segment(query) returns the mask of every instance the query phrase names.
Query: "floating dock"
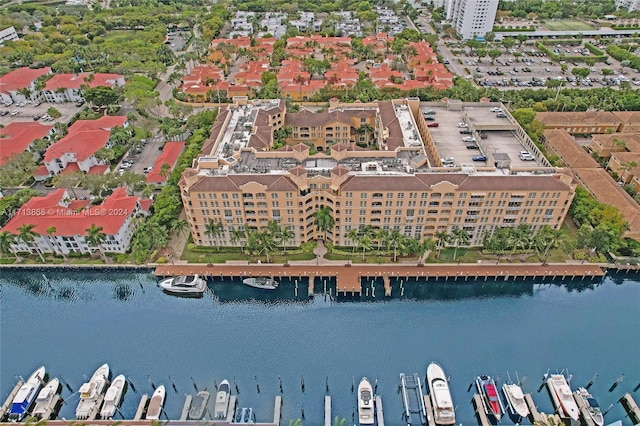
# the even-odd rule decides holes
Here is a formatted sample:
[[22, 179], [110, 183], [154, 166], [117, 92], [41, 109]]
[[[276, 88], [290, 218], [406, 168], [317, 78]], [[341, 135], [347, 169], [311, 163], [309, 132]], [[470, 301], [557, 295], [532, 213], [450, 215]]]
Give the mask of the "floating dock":
[[585, 403], [583, 397], [579, 395], [574, 392], [572, 395], [575, 401], [580, 413], [581, 419], [581, 426], [596, 426], [595, 422], [594, 422], [589, 413]]
[[635, 425], [640, 425], [640, 409], [637, 404], [634, 400], [630, 393], [627, 393], [621, 397], [619, 401], [625, 410], [631, 421]]
[[327, 395], [326, 395], [324, 399], [324, 425], [327, 426], [331, 426], [332, 424], [331, 402], [331, 396]]
[[41, 420], [48, 420], [55, 419], [61, 407], [63, 402], [64, 402], [60, 394], [56, 394], [52, 399], [51, 403], [48, 410], [42, 415]]
[[524, 396], [525, 401], [529, 409], [529, 421], [533, 424], [536, 422], [545, 422], [546, 417], [539, 413], [535, 404], [532, 398], [532, 394], [526, 393]]
[[0, 408], [0, 421], [3, 421], [8, 412], [9, 411], [14, 398], [24, 383], [23, 381], [18, 381], [11, 392], [9, 394], [6, 400], [2, 406]]
[[237, 397], [235, 396], [230, 396], [229, 399], [229, 405], [227, 410], [226, 421], [226, 422], [230, 423], [233, 421], [236, 408], [237, 404]]
[[435, 420], [434, 413], [430, 397], [429, 395], [424, 395], [423, 400], [424, 398], [424, 403], [427, 414], [426, 416], [428, 424], [428, 426], [436, 426]]
[[280, 424], [281, 416], [282, 400], [282, 396], [279, 395], [275, 397], [274, 408], [273, 424], [275, 425], [279, 425]]
[[[485, 281], [490, 278], [495, 280], [510, 281], [518, 279], [536, 279], [543, 282], [558, 279], [582, 280], [587, 279], [600, 279], [604, 274], [603, 270], [596, 265], [586, 264], [491, 264], [482, 263], [457, 265], [453, 264], [413, 265], [375, 265], [359, 264], [353, 268], [351, 264], [311, 265], [290, 265], [286, 267], [281, 264], [260, 264], [242, 265], [220, 264], [210, 265], [204, 264], [158, 265], [155, 270], [156, 276], [199, 275], [205, 277], [266, 277], [300, 279], [306, 276], [312, 283], [315, 277], [335, 277], [338, 296], [361, 295], [363, 291], [363, 283], [380, 278], [385, 284], [385, 294], [391, 294], [391, 281], [411, 277], [418, 279], [429, 279], [447, 281]], [[390, 282], [388, 288], [384, 279]]]
[[478, 423], [482, 426], [491, 426], [491, 422], [489, 421], [481, 395], [474, 393], [472, 400], [472, 404], [478, 420]]
[[185, 403], [184, 404], [181, 412], [180, 421], [184, 421], [188, 419], [189, 412], [191, 407], [191, 404], [193, 397], [192, 395], [188, 394], [185, 399]]
[[375, 398], [376, 415], [377, 425], [378, 426], [384, 426], [384, 413], [382, 404], [382, 400], [381, 396], [377, 395]]
[[146, 409], [149, 401], [149, 397], [146, 393], [141, 396], [141, 400], [139, 404], [135, 415], [133, 420], [135, 421], [139, 421], [143, 419], [143, 417], [146, 413]]
[[413, 426], [420, 425], [427, 426], [426, 410], [424, 404], [424, 396], [421, 384], [420, 379], [417, 373], [408, 376], [403, 373], [400, 374], [401, 386], [401, 392], [403, 400], [404, 410], [403, 416], [408, 425]]

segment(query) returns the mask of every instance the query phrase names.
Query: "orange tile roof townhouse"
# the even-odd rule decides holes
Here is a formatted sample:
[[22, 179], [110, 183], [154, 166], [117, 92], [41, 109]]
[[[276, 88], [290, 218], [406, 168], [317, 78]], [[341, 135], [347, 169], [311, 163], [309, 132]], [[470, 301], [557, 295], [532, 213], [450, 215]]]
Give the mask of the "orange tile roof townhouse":
[[19, 228], [24, 225], [36, 225], [33, 229], [38, 235], [29, 243], [18, 241], [10, 246], [13, 253], [54, 253], [58, 255], [67, 255], [71, 252], [89, 254], [96, 251], [87, 240], [87, 230], [93, 226], [102, 228], [101, 232], [106, 236], [99, 248], [104, 253], [124, 253], [128, 248], [136, 223], [133, 219], [138, 215], [148, 213], [149, 202], [127, 194], [126, 189], [121, 187], [117, 189], [98, 206], [89, 206], [86, 201], [72, 200], [66, 189], [62, 188], [41, 197], [34, 197], [27, 201], [2, 229], [15, 235], [19, 235]]
[[311, 99], [311, 97], [321, 92], [321, 91], [325, 86], [325, 82], [321, 80], [313, 80], [300, 84], [293, 82], [287, 82], [279, 83], [280, 92], [284, 96], [290, 98], [295, 101], [303, 101]]
[[363, 46], [372, 46], [374, 53], [383, 53], [388, 51], [394, 40], [394, 37], [389, 35], [385, 32], [381, 32], [374, 35], [370, 35], [362, 39]]
[[90, 88], [100, 87], [119, 87], [124, 86], [125, 82], [124, 76], [119, 74], [89, 73], [88, 72], [75, 74], [58, 74], [49, 79], [46, 83], [42, 93], [48, 102], [74, 102], [83, 99], [82, 94], [82, 87], [86, 86]]
[[[164, 147], [162, 152], [155, 162], [152, 171], [147, 174], [146, 179], [146, 183], [164, 184], [173, 168], [175, 167], [177, 161], [185, 146], [185, 142], [167, 142]], [[167, 174], [165, 176], [163, 168], [166, 163], [169, 166]]]
[[5, 165], [14, 156], [22, 152], [29, 150], [33, 142], [37, 139], [46, 139], [51, 134], [53, 127], [31, 122], [12, 122], [0, 130], [0, 166]]
[[640, 152], [617, 152], [612, 154], [607, 166], [607, 168], [618, 175], [619, 181], [626, 183], [630, 183], [635, 176], [640, 176]]
[[640, 134], [620, 133], [613, 133], [611, 134], [599, 134], [593, 135], [592, 140], [589, 146], [589, 151], [595, 153], [600, 157], [605, 158], [609, 158], [613, 152], [636, 152], [640, 153]]
[[[34, 69], [27, 67], [23, 67], [14, 70], [0, 77], [0, 101], [6, 104], [14, 102], [23, 102], [30, 99], [34, 100], [38, 99], [39, 94], [35, 90], [35, 82], [40, 77], [51, 73], [51, 68], [47, 67]], [[29, 88], [31, 92], [31, 96], [25, 96], [20, 90]]]
[[385, 64], [381, 64], [380, 66], [370, 68], [369, 71], [371, 81], [377, 86], [380, 87], [384, 86], [385, 83], [390, 82], [394, 82], [394, 80], [401, 81], [403, 77], [402, 73], [396, 70], [394, 70], [389, 66]]
[[536, 114], [536, 120], [542, 124], [545, 128], [563, 128], [572, 134], [592, 134], [616, 132], [622, 123], [621, 119], [611, 112], [601, 111], [589, 111], [585, 112], [540, 112]]

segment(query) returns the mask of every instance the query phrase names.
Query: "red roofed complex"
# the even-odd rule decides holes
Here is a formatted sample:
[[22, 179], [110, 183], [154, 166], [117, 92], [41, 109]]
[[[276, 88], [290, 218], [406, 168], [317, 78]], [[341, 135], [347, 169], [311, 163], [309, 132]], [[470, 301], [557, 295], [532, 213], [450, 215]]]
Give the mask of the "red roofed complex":
[[[38, 98], [38, 94], [35, 93], [35, 82], [39, 77], [52, 73], [49, 67], [34, 69], [27, 67], [23, 67], [14, 70], [0, 77], [0, 99], [4, 104], [15, 102], [25, 101], [28, 99], [34, 100]], [[31, 96], [26, 96], [18, 91], [28, 88], [31, 90]]]
[[[163, 184], [166, 180], [173, 169], [177, 161], [185, 146], [185, 142], [167, 142], [164, 147], [162, 153], [158, 157], [151, 172], [146, 177], [147, 183]], [[169, 168], [167, 174], [162, 173], [164, 164], [168, 164]]]
[[[111, 128], [118, 126], [127, 127], [128, 123], [125, 116], [104, 116], [96, 120], [77, 120], [69, 129], [69, 133], [63, 138], [48, 148], [44, 156], [44, 164], [50, 175], [59, 174], [69, 166], [86, 173], [96, 173], [91, 169], [99, 165], [100, 170], [107, 171], [104, 167], [107, 163], [96, 158], [94, 154], [100, 149], [107, 146], [111, 132]], [[40, 180], [47, 177], [36, 172], [35, 179]]]
[[81, 73], [77, 74], [57, 74], [47, 81], [43, 91], [45, 98], [48, 102], [54, 102], [58, 103], [65, 102], [74, 102], [83, 99], [82, 92], [82, 87], [86, 86], [90, 88], [99, 87], [115, 87], [124, 86], [125, 83], [124, 76], [119, 74], [89, 73]]
[[0, 130], [0, 166], [5, 164], [15, 155], [30, 149], [32, 143], [37, 139], [47, 139], [54, 126], [46, 126], [38, 123], [26, 122], [13, 122]]
[[124, 188], [118, 188], [98, 206], [89, 206], [81, 200], [71, 200], [67, 189], [61, 188], [45, 196], [32, 198], [16, 213], [2, 229], [19, 236], [19, 228], [25, 225], [34, 225], [33, 231], [37, 233], [32, 242], [25, 242], [19, 239], [10, 247], [13, 253], [53, 253], [59, 255], [66, 255], [70, 253], [93, 253], [96, 249], [87, 240], [87, 230], [93, 226], [101, 227], [105, 238], [99, 247], [100, 251], [107, 253], [124, 253], [127, 249], [134, 230], [133, 219], [136, 215], [148, 213], [141, 206], [143, 200], [136, 196], [129, 196]]

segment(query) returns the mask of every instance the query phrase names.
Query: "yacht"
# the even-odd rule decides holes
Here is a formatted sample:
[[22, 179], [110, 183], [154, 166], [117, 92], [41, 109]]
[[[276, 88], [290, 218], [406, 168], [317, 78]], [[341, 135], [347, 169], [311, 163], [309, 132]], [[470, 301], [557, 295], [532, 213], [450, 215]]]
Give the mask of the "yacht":
[[31, 376], [22, 385], [13, 399], [8, 417], [11, 422], [20, 422], [27, 415], [33, 404], [44, 382], [46, 371], [44, 366], [41, 366], [33, 372]]
[[577, 395], [583, 399], [584, 405], [594, 423], [598, 426], [604, 426], [604, 418], [599, 405], [593, 397], [586, 388], [580, 387], [576, 392]]
[[273, 290], [278, 287], [279, 283], [272, 278], [260, 277], [254, 277], [252, 278], [247, 278], [243, 280], [243, 284], [251, 287], [260, 289]]
[[216, 419], [226, 419], [227, 415], [228, 408], [230, 395], [230, 386], [228, 380], [223, 380], [218, 387], [215, 404], [214, 417]]
[[100, 413], [100, 417], [103, 419], [111, 419], [115, 414], [121, 403], [126, 383], [126, 379], [124, 375], [118, 375], [112, 382], [105, 395], [103, 406]]
[[435, 422], [439, 425], [451, 425], [455, 424], [455, 414], [451, 396], [446, 376], [442, 368], [439, 364], [432, 362], [427, 369], [427, 380], [429, 388], [429, 394], [433, 407]]
[[481, 397], [485, 412], [489, 416], [493, 417], [498, 422], [499, 422], [504, 412], [504, 408], [498, 394], [496, 385], [493, 379], [487, 375], [482, 375], [477, 377], [475, 382], [477, 390]]
[[192, 294], [192, 295], [205, 293], [206, 285], [205, 280], [197, 275], [193, 275], [187, 276], [183, 275], [181, 276], [173, 277], [162, 280], [158, 285], [166, 292], [174, 294]]
[[96, 370], [89, 381], [81, 386], [79, 390], [80, 400], [75, 412], [77, 420], [83, 420], [88, 418], [99, 402], [99, 398], [105, 390], [110, 372], [108, 364], [105, 363]]
[[557, 410], [564, 413], [564, 417], [569, 417], [576, 421], [579, 419], [579, 410], [572, 394], [570, 387], [567, 382], [565, 376], [561, 374], [551, 374], [546, 383], [550, 394]]
[[42, 389], [37, 396], [35, 403], [35, 406], [32, 412], [32, 416], [39, 418], [43, 418], [48, 413], [53, 411], [55, 403], [55, 396], [59, 394], [61, 390], [61, 386], [58, 378], [52, 378]]
[[502, 390], [506, 403], [509, 416], [515, 423], [521, 423], [522, 419], [527, 417], [529, 414], [529, 409], [524, 398], [524, 395], [520, 386], [513, 383], [506, 383], [502, 386]]
[[194, 420], [201, 420], [204, 416], [208, 402], [210, 397], [210, 393], [204, 389], [203, 391], [199, 391], [196, 395], [192, 397], [191, 405], [189, 411], [189, 419]]
[[367, 378], [363, 376], [358, 386], [358, 412], [359, 424], [364, 425], [374, 423], [373, 394], [373, 392], [371, 384]]
[[154, 392], [150, 400], [147, 410], [146, 419], [149, 420], [159, 420], [163, 408], [164, 402], [166, 396], [165, 387], [161, 384]]

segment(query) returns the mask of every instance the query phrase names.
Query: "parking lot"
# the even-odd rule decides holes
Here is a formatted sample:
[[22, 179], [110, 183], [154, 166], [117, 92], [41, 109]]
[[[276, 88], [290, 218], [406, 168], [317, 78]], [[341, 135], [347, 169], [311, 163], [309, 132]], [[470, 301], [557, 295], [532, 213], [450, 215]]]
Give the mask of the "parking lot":
[[[37, 106], [29, 102], [21, 107], [16, 104], [7, 107], [0, 103], [0, 124], [5, 126], [12, 122], [34, 121], [34, 116], [41, 117], [37, 120], [43, 124], [50, 125], [57, 121], [66, 123], [82, 108], [76, 107], [74, 103], [49, 103], [45, 102]], [[46, 121], [41, 118], [46, 115], [47, 109], [52, 107], [56, 109], [63, 115], [58, 120]], [[6, 115], [2, 115], [2, 111], [6, 111]]]
[[429, 131], [432, 137], [439, 155], [445, 167], [464, 167], [472, 164], [476, 169], [492, 170], [496, 167], [495, 160], [496, 154], [506, 154], [510, 161], [509, 165], [513, 167], [534, 167], [545, 166], [544, 160], [540, 161], [534, 158], [528, 160], [519, 153], [529, 151], [518, 137], [516, 133], [517, 125], [512, 123], [503, 107], [493, 106], [480, 106], [476, 107], [465, 107], [460, 111], [451, 110], [441, 107], [422, 107], [422, 113], [432, 109], [436, 114], [426, 114], [435, 119], [427, 123], [438, 123], [438, 127], [430, 127]]

